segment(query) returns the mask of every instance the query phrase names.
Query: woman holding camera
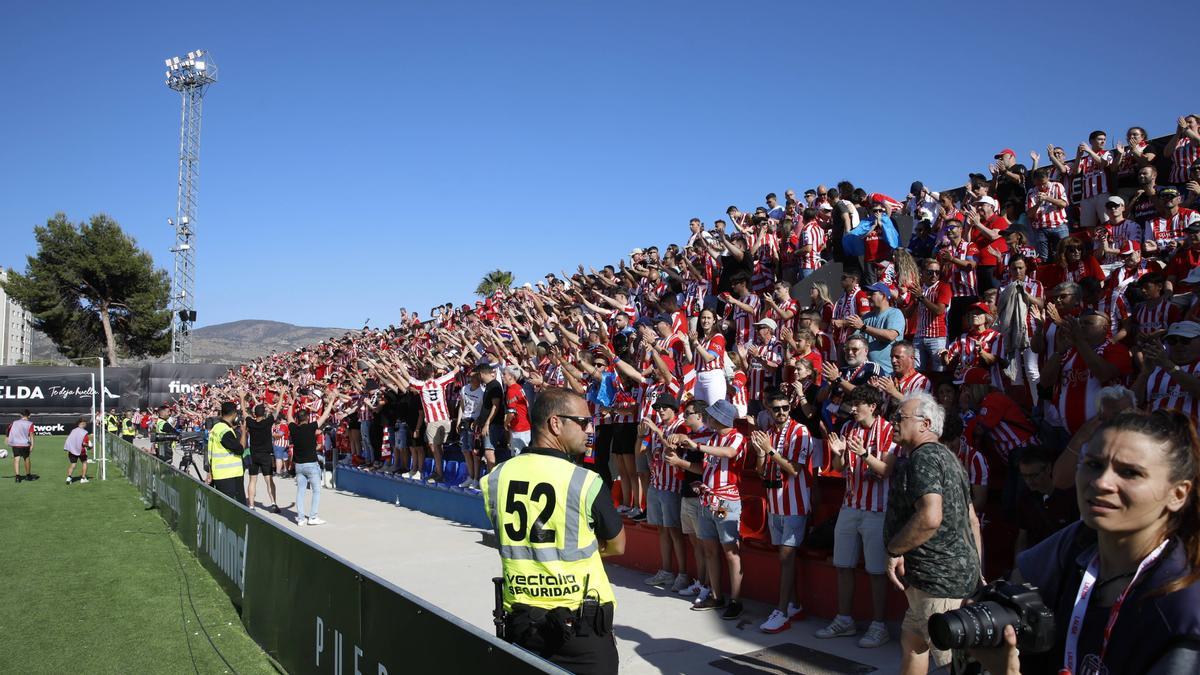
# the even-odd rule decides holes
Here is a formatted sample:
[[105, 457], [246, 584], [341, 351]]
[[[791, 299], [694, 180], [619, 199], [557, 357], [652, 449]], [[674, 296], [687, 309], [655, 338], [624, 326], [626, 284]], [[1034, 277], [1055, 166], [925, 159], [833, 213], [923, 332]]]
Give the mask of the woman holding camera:
[[1044, 654], [1020, 654], [1016, 630], [1007, 626], [1001, 647], [971, 651], [992, 674], [1067, 673], [1082, 675], [1129, 673], [1166, 675], [1200, 672], [1200, 504], [1196, 493], [1200, 485], [1200, 443], [1188, 418], [1172, 411], [1159, 410], [1147, 415], [1133, 410], [1120, 413], [1098, 431], [1082, 453], [1075, 478], [1081, 519], [1019, 556], [1015, 581], [1033, 583], [1056, 618], [1054, 646]]

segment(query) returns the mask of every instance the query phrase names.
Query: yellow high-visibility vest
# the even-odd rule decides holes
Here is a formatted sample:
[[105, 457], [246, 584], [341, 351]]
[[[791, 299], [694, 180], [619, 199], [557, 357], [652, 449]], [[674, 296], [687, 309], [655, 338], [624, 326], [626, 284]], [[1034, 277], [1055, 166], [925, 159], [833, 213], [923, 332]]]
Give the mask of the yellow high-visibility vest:
[[485, 509], [498, 537], [504, 577], [503, 602], [506, 611], [515, 603], [550, 609], [558, 607], [578, 609], [586, 594], [603, 603], [615, 603], [615, 598], [601, 560], [591, 520], [591, 507], [603, 484], [598, 474], [562, 458], [526, 452], [496, 466], [481, 485]]
[[227, 478], [240, 478], [243, 473], [243, 464], [241, 455], [232, 453], [222, 446], [221, 440], [226, 433], [233, 433], [232, 429], [223, 421], [218, 421], [209, 433], [207, 448], [212, 480], [219, 480]]

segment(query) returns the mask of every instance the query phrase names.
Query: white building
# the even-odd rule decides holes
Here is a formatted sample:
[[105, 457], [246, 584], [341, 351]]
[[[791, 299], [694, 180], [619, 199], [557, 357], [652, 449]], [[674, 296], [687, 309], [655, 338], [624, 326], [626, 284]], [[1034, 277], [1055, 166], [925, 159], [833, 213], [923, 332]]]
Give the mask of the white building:
[[[9, 298], [6, 292], [0, 286], [0, 366], [17, 365], [32, 360], [33, 325], [30, 313]], [[7, 280], [8, 271], [0, 267], [0, 281]]]

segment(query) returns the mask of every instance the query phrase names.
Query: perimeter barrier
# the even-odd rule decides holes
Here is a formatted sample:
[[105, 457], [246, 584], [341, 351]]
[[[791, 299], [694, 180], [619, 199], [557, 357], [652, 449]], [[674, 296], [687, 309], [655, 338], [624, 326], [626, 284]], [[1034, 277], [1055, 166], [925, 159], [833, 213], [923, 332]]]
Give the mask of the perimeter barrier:
[[566, 673], [535, 655], [515, 647], [327, 551], [271, 521], [259, 517], [231, 499], [112, 434], [107, 434], [110, 459], [204, 565], [238, 610], [248, 633], [287, 673], [332, 673], [336, 675], [381, 675], [442, 670], [450, 672]]

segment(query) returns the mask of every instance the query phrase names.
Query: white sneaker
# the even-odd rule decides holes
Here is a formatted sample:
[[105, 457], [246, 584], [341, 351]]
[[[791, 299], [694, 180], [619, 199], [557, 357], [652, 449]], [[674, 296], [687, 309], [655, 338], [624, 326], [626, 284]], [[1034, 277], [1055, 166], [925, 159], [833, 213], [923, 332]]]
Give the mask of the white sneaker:
[[85, 476], [81, 478], [79, 482], [82, 483], [88, 483], [90, 482], [88, 478]]
[[760, 630], [765, 633], [774, 634], [790, 628], [791, 624], [790, 619], [782, 612], [775, 608], [766, 621], [760, 625]]
[[885, 624], [878, 622], [873, 622], [868, 628], [866, 632], [858, 642], [858, 647], [867, 649], [876, 648], [890, 641], [890, 635]]
[[71, 477], [67, 477], [66, 480], [66, 484], [69, 485], [73, 482]]
[[645, 579], [644, 583], [651, 586], [663, 586], [673, 581], [676, 576], [667, 571], [660, 569], [656, 574]]
[[703, 584], [698, 580], [694, 580], [691, 584], [678, 591], [679, 595], [687, 597], [694, 596], [701, 592], [704, 588]]
[[711, 589], [707, 587], [701, 587], [700, 591], [696, 597], [693, 601], [693, 604], [697, 604], [702, 602], [707, 599], [711, 594]]
[[789, 602], [788, 606], [787, 613], [789, 620], [799, 617], [803, 618], [805, 611], [802, 607], [797, 607]]
[[322, 525], [327, 522], [317, 517], [313, 517], [308, 519], [308, 525], [313, 526]]
[[840, 617], [836, 617], [833, 621], [824, 628], [817, 630], [814, 634], [815, 637], [823, 639], [848, 636], [852, 636], [857, 634], [857, 629], [852, 619], [844, 619]]
[[306, 526], [309, 524], [307, 519], [303, 517], [297, 517], [296, 522], [298, 526]]
[[465, 489], [470, 487], [472, 482], [471, 479], [466, 479], [456, 486], [460, 489]]
[[477, 478], [476, 480], [472, 480], [470, 485], [470, 489], [480, 490], [481, 489], [480, 482]]
[[673, 593], [680, 593], [689, 586], [689, 577], [686, 573], [682, 573], [675, 576], [674, 581], [669, 590]]

